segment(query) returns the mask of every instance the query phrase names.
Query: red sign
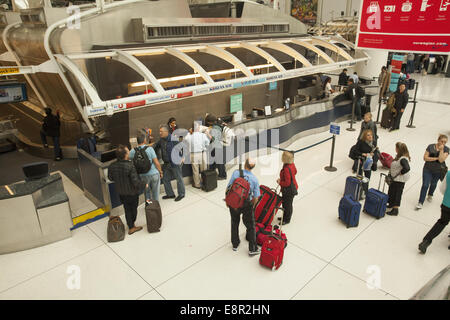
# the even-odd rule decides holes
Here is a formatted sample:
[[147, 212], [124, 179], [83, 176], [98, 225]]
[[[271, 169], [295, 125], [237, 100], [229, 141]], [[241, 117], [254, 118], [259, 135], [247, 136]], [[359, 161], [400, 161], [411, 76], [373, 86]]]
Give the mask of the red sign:
[[193, 92], [191, 91], [188, 92], [176, 94], [178, 95], [175, 97], [179, 98], [183, 98], [193, 96]]
[[363, 0], [357, 40], [357, 46], [363, 48], [369, 48], [408, 51], [429, 52], [450, 52], [450, 0]]
[[140, 100], [142, 101], [139, 101], [131, 103], [127, 103], [126, 106], [127, 109], [139, 106], [141, 106], [145, 105], [145, 100]]

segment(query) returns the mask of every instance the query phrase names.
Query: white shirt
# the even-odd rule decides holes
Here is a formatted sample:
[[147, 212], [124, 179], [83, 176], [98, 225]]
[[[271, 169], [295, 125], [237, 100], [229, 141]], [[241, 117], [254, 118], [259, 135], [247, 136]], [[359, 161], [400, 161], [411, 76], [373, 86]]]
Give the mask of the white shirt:
[[325, 87], [325, 92], [328, 94], [330, 94], [332, 89], [331, 83], [328, 82]]
[[354, 74], [350, 75], [349, 77], [353, 79], [355, 84], [357, 84], [359, 80], [358, 76]]
[[184, 140], [188, 143], [190, 152], [194, 153], [206, 151], [207, 147], [208, 147], [210, 142], [206, 134], [199, 132], [195, 132], [187, 135]]

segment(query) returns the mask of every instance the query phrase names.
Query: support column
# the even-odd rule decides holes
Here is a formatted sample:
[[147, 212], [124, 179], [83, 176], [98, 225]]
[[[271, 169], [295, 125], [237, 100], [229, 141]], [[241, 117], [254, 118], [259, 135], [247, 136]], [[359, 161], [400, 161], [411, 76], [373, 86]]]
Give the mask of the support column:
[[370, 77], [368, 78], [376, 77], [379, 75], [382, 66], [387, 64], [388, 52], [387, 50], [375, 50], [365, 49], [365, 50], [371, 59], [367, 61], [359, 63], [355, 66], [355, 70], [359, 76]]

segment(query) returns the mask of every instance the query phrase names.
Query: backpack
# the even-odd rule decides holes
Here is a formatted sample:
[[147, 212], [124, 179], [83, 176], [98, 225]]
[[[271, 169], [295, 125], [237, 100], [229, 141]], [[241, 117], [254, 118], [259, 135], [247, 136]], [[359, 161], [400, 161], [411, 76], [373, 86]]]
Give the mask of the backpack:
[[236, 210], [243, 207], [245, 203], [249, 196], [250, 190], [250, 184], [244, 177], [242, 169], [239, 169], [240, 173], [240, 177], [236, 178], [233, 183], [229, 189], [226, 194], [225, 202], [228, 207]]
[[357, 145], [355, 145], [351, 147], [350, 151], [348, 156], [353, 160], [356, 160], [358, 158], [357, 151]]
[[142, 174], [146, 173], [150, 171], [152, 165], [152, 161], [150, 160], [146, 151], [147, 147], [142, 148], [137, 147], [133, 150], [135, 150], [135, 154], [133, 158], [133, 163], [135, 167], [138, 174]]

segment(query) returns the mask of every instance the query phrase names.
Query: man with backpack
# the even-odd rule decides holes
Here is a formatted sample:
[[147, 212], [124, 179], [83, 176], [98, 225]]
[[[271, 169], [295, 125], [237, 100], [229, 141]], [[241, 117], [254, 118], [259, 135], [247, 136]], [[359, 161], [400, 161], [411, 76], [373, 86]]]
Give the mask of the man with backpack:
[[137, 136], [137, 140], [138, 146], [131, 151], [129, 156], [142, 180], [149, 186], [145, 190], [145, 198], [146, 202], [153, 200], [159, 201], [160, 184], [160, 180], [163, 176], [163, 173], [155, 152], [153, 148], [147, 145], [148, 141], [147, 135], [140, 131]]
[[236, 170], [232, 175], [227, 187], [226, 197], [225, 201], [230, 210], [231, 220], [231, 240], [234, 251], [237, 251], [240, 243], [239, 232], [240, 216], [243, 215], [242, 220], [247, 229], [246, 238], [249, 242], [249, 256], [259, 255], [260, 251], [257, 245], [255, 227], [255, 219], [253, 210], [260, 196], [260, 186], [258, 180], [255, 175], [251, 172], [254, 168], [256, 164], [254, 160], [249, 158], [245, 161], [244, 170]]

